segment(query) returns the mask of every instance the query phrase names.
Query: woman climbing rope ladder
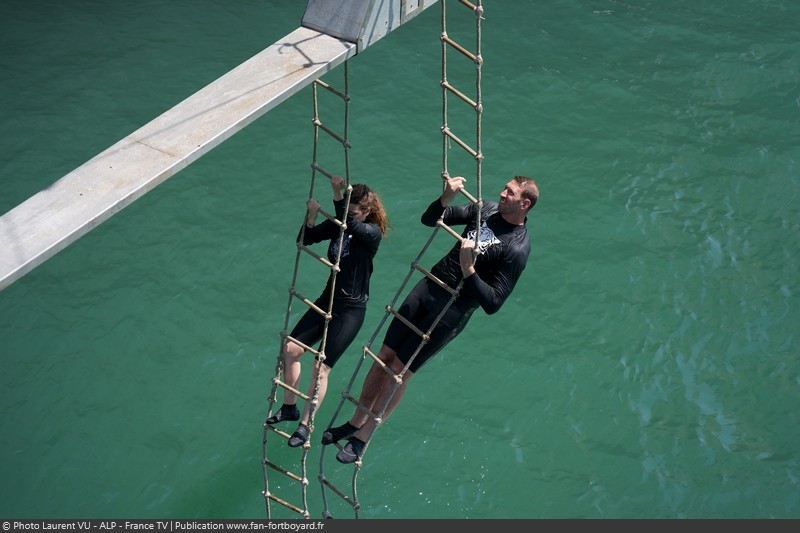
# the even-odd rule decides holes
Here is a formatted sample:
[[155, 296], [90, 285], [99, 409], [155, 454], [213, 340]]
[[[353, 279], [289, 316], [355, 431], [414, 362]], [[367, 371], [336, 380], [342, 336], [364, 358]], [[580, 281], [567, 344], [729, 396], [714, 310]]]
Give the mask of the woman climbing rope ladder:
[[[440, 219], [446, 225], [465, 225], [461, 238], [430, 272], [454, 291], [461, 285], [460, 292], [434, 328], [424, 346], [420, 349], [420, 336], [396, 317], [390, 322], [378, 357], [393, 374], [374, 362], [363, 383], [357, 409], [348, 422], [324, 432], [322, 442], [325, 446], [346, 438], [348, 442], [335, 456], [340, 463], [352, 463], [361, 458], [366, 444], [379, 423], [376, 417], [368, 414], [386, 406], [381, 421], [385, 421], [399, 402], [411, 376], [459, 334], [465, 327], [475, 309], [481, 307], [488, 314], [496, 313], [514, 289], [527, 263], [531, 247], [527, 225], [527, 215], [537, 202], [540, 194], [535, 180], [517, 175], [501, 191], [498, 202], [486, 201], [478, 217], [478, 203], [450, 207], [454, 198], [464, 187], [464, 177], [447, 178], [443, 193], [428, 206], [421, 219], [424, 225], [434, 227]], [[426, 332], [452, 298], [452, 294], [426, 276], [419, 281], [403, 302], [397, 313], [421, 331]], [[401, 385], [394, 391], [395, 377], [411, 362]], [[478, 232], [477, 220], [482, 222]]]
[[[317, 409], [323, 400], [327, 389], [328, 374], [342, 354], [351, 344], [364, 322], [369, 294], [370, 279], [373, 271], [373, 259], [376, 255], [381, 241], [391, 226], [379, 196], [365, 184], [352, 185], [346, 217], [344, 192], [347, 188], [344, 179], [339, 176], [331, 176], [336, 218], [346, 224], [341, 244], [339, 271], [335, 276], [335, 292], [333, 269], [330, 274], [325, 288], [314, 304], [317, 308], [327, 310], [333, 291], [333, 304], [326, 339], [320, 347], [320, 355], [315, 362], [308, 396], [312, 397], [316, 379], [319, 372]], [[284, 382], [296, 389], [301, 377], [301, 356], [307, 351], [300, 343], [309, 346], [322, 340], [327, 316], [310, 307], [297, 323], [284, 346]], [[297, 237], [305, 246], [328, 240], [328, 259], [334, 264], [339, 251], [341, 229], [335, 222], [327, 219], [315, 225], [320, 204], [314, 199], [308, 201], [308, 211], [304, 228]], [[311, 406], [306, 402], [302, 418], [296, 405], [297, 395], [284, 388], [284, 401], [277, 413], [267, 419], [267, 424], [273, 425], [281, 422], [301, 420], [288, 442], [289, 447], [299, 447], [306, 443], [310, 436], [309, 422]]]

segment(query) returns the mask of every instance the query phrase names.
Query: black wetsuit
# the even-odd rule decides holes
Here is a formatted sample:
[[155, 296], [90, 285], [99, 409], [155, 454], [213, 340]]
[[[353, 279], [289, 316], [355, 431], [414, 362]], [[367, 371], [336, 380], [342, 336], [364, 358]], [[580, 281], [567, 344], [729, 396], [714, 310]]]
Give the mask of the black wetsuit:
[[[365, 317], [374, 258], [378, 250], [382, 236], [380, 228], [374, 223], [360, 222], [351, 215], [348, 210], [340, 262], [340, 270], [336, 276], [332, 318], [329, 324], [324, 351], [325, 357], [324, 364], [331, 368], [352, 342], [363, 324]], [[328, 261], [335, 262], [339, 243], [340, 227], [326, 218], [323, 222], [313, 227], [306, 227], [302, 244], [307, 245], [329, 240], [327, 255]], [[324, 318], [314, 310], [309, 308], [295, 326], [290, 335], [308, 345], [321, 341], [325, 323]], [[322, 309], [327, 311], [333, 280], [333, 272], [330, 273], [324, 290], [314, 303]], [[345, 200], [334, 201], [336, 215], [340, 220], [346, 209]]]
[[[476, 273], [466, 279], [457, 298], [442, 317], [431, 335], [430, 341], [422, 347], [409, 368], [414, 373], [463, 330], [475, 310], [480, 306], [488, 315], [497, 312], [511, 293], [526, 265], [531, 246], [526, 225], [516, 225], [506, 222], [498, 211], [497, 202], [485, 202], [482, 210], [480, 240], [475, 238], [477, 206], [473, 204], [443, 207], [439, 199], [432, 202], [421, 218], [423, 224], [432, 228], [444, 212], [443, 222], [449, 226], [467, 224], [461, 236], [476, 241], [479, 254], [475, 263]], [[406, 318], [423, 332], [427, 330], [451, 298], [450, 293], [426, 277], [414, 287], [398, 310], [399, 314]], [[422, 339], [396, 318], [391, 321], [383, 342], [395, 351], [402, 362], [407, 363], [418, 349]], [[431, 269], [431, 273], [454, 290], [463, 278], [460, 265], [460, 242], [456, 242], [450, 251]]]

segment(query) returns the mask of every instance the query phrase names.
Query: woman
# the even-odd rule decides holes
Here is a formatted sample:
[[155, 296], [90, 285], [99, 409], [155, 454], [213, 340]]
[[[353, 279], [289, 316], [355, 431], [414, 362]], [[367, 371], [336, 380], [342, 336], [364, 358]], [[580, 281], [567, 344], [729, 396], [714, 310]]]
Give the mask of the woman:
[[[369, 294], [369, 283], [373, 268], [373, 261], [381, 241], [391, 226], [379, 196], [366, 185], [353, 184], [346, 219], [346, 226], [340, 258], [340, 270], [336, 276], [331, 319], [328, 325], [323, 361], [315, 360], [311, 384], [307, 396], [312, 396], [318, 372], [318, 410], [326, 393], [329, 372], [354, 339], [364, 322]], [[320, 204], [314, 200], [309, 200], [304, 234], [301, 230], [304, 246], [329, 240], [327, 255], [329, 261], [335, 263], [339, 248], [340, 226], [327, 219], [315, 226]], [[290, 336], [309, 346], [322, 340], [326, 319], [310, 307], [294, 327]], [[289, 340], [284, 347], [284, 382], [295, 389], [300, 381], [301, 369], [300, 358], [304, 352], [303, 347]], [[267, 419], [268, 425], [301, 419], [296, 403], [298, 396], [284, 388], [284, 403], [276, 414]], [[287, 443], [291, 447], [298, 447], [307, 442], [310, 434], [308, 423], [310, 415], [310, 405], [306, 404], [301, 421]], [[345, 181], [338, 175], [331, 178], [336, 216], [341, 221], [345, 213]], [[327, 312], [333, 279], [332, 270], [325, 288], [314, 304]]]

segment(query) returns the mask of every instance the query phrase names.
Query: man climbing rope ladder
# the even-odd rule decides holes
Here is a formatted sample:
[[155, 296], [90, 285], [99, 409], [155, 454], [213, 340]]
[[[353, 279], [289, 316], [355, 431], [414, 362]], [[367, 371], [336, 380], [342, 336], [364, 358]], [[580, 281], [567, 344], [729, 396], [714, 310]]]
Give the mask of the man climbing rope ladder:
[[[434, 328], [424, 346], [420, 347], [420, 336], [396, 316], [389, 325], [378, 357], [395, 375], [401, 374], [407, 364], [411, 362], [399, 387], [393, 392], [395, 381], [377, 362], [373, 363], [363, 383], [358, 407], [349, 421], [323, 433], [322, 445], [328, 445], [346, 438], [348, 442], [335, 457], [339, 462], [347, 464], [360, 459], [367, 442], [378, 425], [378, 420], [369, 414], [386, 405], [382, 421], [386, 420], [399, 402], [412, 375], [463, 331], [473, 312], [480, 306], [488, 314], [496, 314], [513, 290], [527, 263], [531, 247], [527, 226], [527, 214], [538, 201], [539, 191], [535, 180], [517, 175], [501, 191], [498, 202], [486, 202], [478, 218], [478, 204], [450, 206], [454, 198], [464, 187], [464, 177], [448, 178], [441, 196], [431, 203], [421, 218], [423, 224], [432, 228], [440, 218], [445, 225], [466, 225], [460, 239], [430, 272], [454, 291], [461, 285], [460, 292]], [[403, 302], [397, 313], [421, 331], [427, 331], [452, 298], [452, 294], [426, 276], [419, 281]], [[478, 220], [482, 221], [480, 229], [476, 228]]]

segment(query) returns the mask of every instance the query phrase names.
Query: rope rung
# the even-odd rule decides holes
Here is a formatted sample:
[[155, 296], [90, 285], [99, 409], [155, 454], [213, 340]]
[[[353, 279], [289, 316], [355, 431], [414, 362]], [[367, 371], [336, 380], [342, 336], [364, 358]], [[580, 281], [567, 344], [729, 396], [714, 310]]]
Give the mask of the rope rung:
[[311, 165], [312, 169], [319, 172], [323, 174], [330, 179], [335, 175], [322, 167], [316, 162], [313, 162]]
[[341, 395], [343, 399], [344, 399], [355, 405], [359, 405], [357, 399], [352, 396], [347, 390], [343, 391]]
[[[332, 263], [326, 258], [321, 255], [310, 248], [298, 242], [297, 245], [298, 249], [302, 250], [324, 264], [329, 268], [333, 269], [337, 269], [336, 264]], [[320, 314], [325, 314], [324, 312]]]
[[[437, 277], [417, 263], [414, 263], [412, 266], [418, 271], [425, 275], [429, 279], [434, 282], [452, 295], [457, 292]], [[452, 233], [458, 238], [463, 241], [459, 234], [453, 232], [451, 229], [444, 226], [446, 229]], [[419, 334], [423, 337], [425, 335]]]
[[285, 507], [294, 511], [301, 515], [305, 516], [306, 515], [304, 511], [298, 507], [288, 502], [277, 497], [270, 493], [268, 493], [264, 496], [271, 500], [284, 506]]
[[443, 87], [458, 97], [477, 111], [481, 110], [477, 103], [462, 92], [455, 88], [453, 85], [446, 81], [441, 82], [442, 87]]
[[345, 494], [325, 478], [321, 476], [320, 480], [325, 486], [329, 488], [352, 507], [356, 507], [356, 504], [349, 496]]
[[446, 231], [455, 238], [461, 243], [463, 243], [464, 239], [460, 234], [451, 228], [440, 219], [437, 221], [437, 225]]
[[[273, 378], [273, 382], [282, 388], [291, 391], [292, 393], [301, 397], [308, 402], [309, 396], [295, 388], [289, 385], [285, 382], [277, 378]], [[280, 431], [277, 432], [280, 433]]]
[[378, 355], [371, 351], [369, 347], [364, 346], [364, 352], [370, 355], [374, 362], [380, 366], [385, 371], [387, 375], [393, 377], [396, 382], [401, 383], [403, 379], [399, 376], [391, 369], [380, 359]]
[[299, 476], [268, 460], [263, 462], [268, 466], [275, 470], [296, 481], [302, 483], [302, 478]]
[[360, 410], [366, 414], [373, 419], [379, 418], [378, 415], [360, 405], [358, 399], [354, 397], [346, 391], [342, 393], [342, 398], [348, 401], [355, 406], [357, 411]]
[[475, 197], [466, 190], [466, 189], [463, 188], [459, 190], [463, 195], [469, 199], [473, 204], [481, 204], [481, 202]]
[[442, 133], [446, 136], [453, 140], [466, 151], [468, 152], [476, 159], [483, 158], [477, 152], [462, 140], [454, 134], [451, 131], [448, 127], [442, 127]]
[[292, 437], [291, 436], [290, 434], [281, 430], [280, 429], [268, 424], [265, 422], [263, 425], [265, 429], [269, 430], [279, 435], [285, 439], [287, 440]]
[[349, 97], [340, 91], [331, 86], [331, 85], [320, 79], [316, 79], [314, 83], [319, 86], [327, 90], [331, 93], [341, 98], [342, 100], [349, 101]]
[[326, 218], [337, 225], [341, 229], [346, 229], [346, 225], [333, 214], [332, 214], [320, 207], [318, 212]]
[[313, 302], [303, 296], [295, 290], [291, 288], [290, 292], [292, 295], [299, 299], [309, 307], [317, 312], [317, 313], [326, 318], [326, 320], [330, 320], [331, 316], [324, 310], [319, 307]]
[[428, 335], [423, 332], [407, 319], [401, 315], [394, 309], [389, 305], [386, 306], [386, 311], [391, 314], [406, 325], [410, 329], [415, 332], [419, 336], [428, 341]]
[[313, 353], [317, 358], [320, 354], [319, 351], [297, 339], [289, 335], [285, 335], [285, 338], [294, 343], [302, 347], [306, 351]]
[[323, 130], [330, 136], [335, 139], [346, 148], [350, 147], [349, 141], [328, 127], [324, 124], [318, 119], [314, 119], [313, 122], [316, 127]]
[[363, 348], [364, 352], [370, 355], [374, 362], [380, 365], [385, 368], [386, 366], [384, 362], [379, 358], [379, 356], [374, 353], [368, 346], [364, 346]]
[[441, 36], [441, 40], [449, 45], [472, 61], [472, 62], [477, 64], [480, 62], [478, 56], [471, 52], [461, 45], [449, 37], [447, 34], [443, 33]]

